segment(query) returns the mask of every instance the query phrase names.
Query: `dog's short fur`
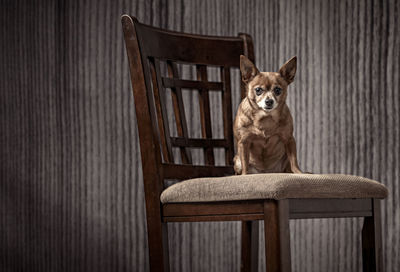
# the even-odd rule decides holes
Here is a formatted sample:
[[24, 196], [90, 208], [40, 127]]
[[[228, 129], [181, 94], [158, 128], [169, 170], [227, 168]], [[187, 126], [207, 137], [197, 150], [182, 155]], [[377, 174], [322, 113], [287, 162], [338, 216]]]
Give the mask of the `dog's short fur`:
[[284, 172], [301, 173], [297, 162], [296, 149], [296, 144], [293, 135], [293, 120], [286, 102], [288, 85], [293, 82], [296, 71], [296, 57], [292, 58], [283, 65], [278, 72], [259, 72], [253, 63], [246, 57], [242, 55], [240, 57], [240, 67], [242, 79], [246, 86], [247, 94], [241, 103], [236, 116], [234, 126], [234, 134], [238, 151], [234, 159], [234, 169], [237, 174], [266, 173], [275, 173]]

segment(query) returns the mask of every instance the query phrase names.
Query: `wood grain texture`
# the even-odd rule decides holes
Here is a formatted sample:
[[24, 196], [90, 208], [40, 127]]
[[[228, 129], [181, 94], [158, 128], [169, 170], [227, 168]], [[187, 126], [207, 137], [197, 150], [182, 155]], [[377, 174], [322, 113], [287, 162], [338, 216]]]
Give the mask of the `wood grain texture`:
[[[149, 269], [140, 154], [127, 59], [119, 17], [125, 13], [136, 15], [141, 22], [180, 31], [214, 35], [235, 35], [239, 32], [250, 33], [254, 39], [256, 63], [262, 71], [276, 70], [293, 55], [298, 55], [298, 71], [293, 85], [289, 87], [288, 103], [294, 117], [299, 162], [302, 169], [317, 173], [343, 173], [359, 175], [379, 180], [389, 187], [390, 196], [382, 203], [383, 261], [384, 271], [396, 271], [400, 265], [400, 128], [400, 2], [395, 0], [373, 1], [302, 1], [288, 0], [214, 1], [210, 0], [136, 1], [121, 0], [115, 1], [45, 1], [3, 0], [0, 5], [0, 218], [0, 271], [145, 271]], [[290, 221], [292, 271], [361, 271], [361, 219], [317, 219]], [[219, 223], [202, 222], [198, 223], [173, 223], [169, 228], [171, 271], [239, 271], [241, 224], [234, 222]], [[187, 122], [190, 137], [201, 137], [200, 112], [196, 93], [183, 91]], [[222, 121], [221, 96], [210, 91], [210, 115]], [[233, 103], [235, 110], [240, 100], [239, 76], [232, 77]], [[264, 245], [261, 241], [259, 249], [259, 271], [265, 270]], [[202, 149], [192, 153], [194, 165], [202, 163], [204, 158]], [[223, 135], [223, 124], [212, 121], [212, 134]], [[220, 71], [207, 71], [209, 82], [220, 81]], [[184, 68], [180, 71], [185, 79], [194, 79], [196, 71]], [[215, 152], [216, 165], [224, 165], [225, 155], [221, 152]], [[166, 96], [166, 102], [172, 104], [171, 99]], [[265, 233], [260, 225], [260, 234]]]

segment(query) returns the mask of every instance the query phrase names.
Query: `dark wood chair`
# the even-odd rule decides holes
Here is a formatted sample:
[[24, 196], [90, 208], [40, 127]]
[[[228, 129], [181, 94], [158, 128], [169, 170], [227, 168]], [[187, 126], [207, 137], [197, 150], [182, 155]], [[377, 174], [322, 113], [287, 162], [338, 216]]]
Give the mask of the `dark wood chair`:
[[[334, 198], [327, 198], [323, 195], [310, 197], [294, 196], [275, 199], [252, 199], [201, 201], [170, 202], [162, 203], [160, 197], [166, 186], [165, 180], [183, 180], [206, 177], [222, 177], [234, 174], [232, 164], [234, 153], [232, 114], [231, 69], [239, 67], [239, 57], [242, 53], [254, 62], [252, 38], [246, 34], [240, 34], [236, 37], [218, 37], [187, 34], [160, 29], [139, 23], [134, 17], [123, 15], [122, 22], [130, 69], [140, 141], [146, 208], [150, 267], [151, 271], [169, 271], [167, 224], [174, 222], [217, 221], [242, 221], [242, 232], [241, 271], [254, 271], [257, 267], [257, 257], [258, 229], [253, 222], [263, 219], [265, 227], [266, 271], [290, 271], [289, 219], [310, 218], [365, 217], [362, 233], [363, 265], [365, 271], [382, 271], [382, 254], [379, 198], [385, 198], [387, 191], [383, 184], [380, 192], [361, 198], [353, 198], [344, 194]], [[182, 89], [198, 90], [202, 138], [189, 138], [182, 95]], [[223, 125], [224, 139], [212, 139], [209, 92], [218, 91], [222, 93]], [[165, 91], [168, 87], [171, 92], [178, 137], [172, 137], [168, 122], [165, 98]], [[197, 74], [197, 80], [185, 80], [179, 78], [177, 62], [195, 65]], [[193, 165], [189, 148], [203, 148], [205, 165]], [[219, 67], [221, 82], [208, 82], [207, 77], [207, 66]], [[226, 166], [215, 166], [214, 148], [224, 148]], [[177, 164], [174, 155], [174, 147], [178, 150], [182, 163]], [[163, 76], [161, 64], [167, 66], [168, 76]], [[245, 93], [245, 87], [241, 85], [242, 98]]]

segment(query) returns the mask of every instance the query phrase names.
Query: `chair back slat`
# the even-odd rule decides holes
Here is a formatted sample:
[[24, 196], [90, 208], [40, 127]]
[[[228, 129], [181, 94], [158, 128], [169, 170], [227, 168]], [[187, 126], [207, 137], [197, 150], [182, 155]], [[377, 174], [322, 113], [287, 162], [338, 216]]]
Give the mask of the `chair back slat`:
[[[186, 120], [184, 107], [182, 93], [181, 87], [171, 86], [171, 93], [174, 109], [176, 124], [177, 128], [178, 136], [188, 139], [188, 133]], [[178, 70], [176, 64], [171, 61], [167, 61], [168, 73], [171, 78], [179, 78]], [[182, 162], [188, 164], [192, 164], [191, 153], [184, 147], [180, 147], [181, 156]]]
[[161, 82], [160, 73], [160, 62], [158, 59], [150, 58], [149, 59], [150, 68], [151, 74], [155, 105], [157, 112], [157, 121], [159, 127], [160, 139], [163, 157], [165, 162], [171, 163], [174, 162], [172, 149], [170, 139], [170, 132], [169, 128], [166, 108], [165, 97], [165, 93]]
[[[212, 138], [211, 121], [210, 107], [209, 94], [208, 89], [204, 88], [200, 88], [199, 91], [200, 92], [199, 97], [199, 102], [200, 114], [201, 126], [202, 136], [204, 139], [208, 139]], [[204, 82], [208, 82], [207, 75], [207, 66], [203, 65], [196, 65], [197, 76], [197, 80]], [[215, 164], [213, 148], [204, 146], [204, 155], [205, 161], [207, 165], [213, 165]]]
[[223, 115], [224, 133], [224, 137], [227, 141], [229, 145], [225, 150], [225, 162], [227, 165], [233, 161], [234, 152], [233, 145], [234, 147], [233, 140], [233, 132], [232, 109], [231, 85], [230, 69], [229, 67], [226, 66], [221, 68], [221, 78], [223, 83], [223, 87], [225, 91], [222, 93], [223, 99]]
[[189, 139], [181, 137], [171, 137], [171, 142], [172, 146], [181, 147], [185, 147], [206, 148], [213, 148], [217, 147], [222, 148], [229, 148], [230, 144], [227, 140], [223, 139], [205, 139], [199, 138], [201, 139], [191, 138]]
[[210, 91], [223, 91], [223, 86], [221, 82], [210, 82], [190, 80], [185, 80], [172, 78], [162, 77], [163, 85], [166, 88], [177, 87], [196, 90], [202, 89], [206, 89]]

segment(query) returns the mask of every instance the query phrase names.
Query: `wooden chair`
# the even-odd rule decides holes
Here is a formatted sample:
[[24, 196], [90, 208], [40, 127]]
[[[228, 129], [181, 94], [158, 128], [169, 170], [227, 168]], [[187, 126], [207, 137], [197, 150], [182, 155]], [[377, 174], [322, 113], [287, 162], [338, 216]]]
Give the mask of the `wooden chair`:
[[[234, 174], [232, 164], [234, 149], [232, 125], [231, 76], [230, 68], [239, 68], [239, 54], [245, 55], [254, 62], [252, 38], [246, 34], [240, 34], [236, 37], [219, 37], [188, 34], [164, 30], [139, 23], [134, 17], [123, 15], [122, 22], [130, 69], [140, 141], [146, 208], [150, 267], [151, 271], [169, 271], [167, 224], [173, 222], [218, 221], [242, 221], [242, 240], [241, 271], [254, 271], [257, 267], [257, 257], [258, 229], [252, 222], [263, 219], [265, 227], [266, 271], [290, 271], [289, 219], [310, 218], [365, 217], [362, 233], [363, 263], [364, 271], [382, 271], [382, 254], [379, 199], [386, 197], [387, 191], [384, 186], [359, 177], [356, 183], [351, 183], [356, 178], [349, 177], [350, 183], [357, 186], [358, 182], [366, 182], [367, 186], [359, 191], [367, 194], [362, 197], [349, 195], [332, 181], [334, 198], [318, 192], [312, 195], [300, 194], [295, 189], [291, 190], [291, 183], [307, 184], [307, 180], [314, 177], [289, 174], [290, 182], [280, 180], [281, 176], [277, 175], [277, 184], [286, 182], [288, 190], [281, 191], [280, 197], [259, 199], [255, 198], [227, 200], [214, 195], [212, 199], [202, 196], [196, 197], [185, 199], [177, 190], [190, 197], [193, 183], [200, 189], [204, 181], [213, 184], [213, 179], [201, 179], [205, 177], [222, 177], [214, 180], [239, 186], [243, 176], [227, 177]], [[182, 88], [199, 91], [202, 139], [189, 138], [182, 95]], [[223, 127], [224, 139], [212, 139], [209, 92], [222, 91]], [[164, 96], [165, 88], [170, 88], [171, 92], [178, 137], [171, 137]], [[197, 80], [184, 80], [179, 78], [177, 63], [196, 64]], [[205, 165], [201, 166], [193, 165], [189, 148], [200, 148], [204, 150]], [[207, 66], [220, 67], [221, 82], [208, 82], [207, 77]], [[215, 166], [213, 148], [224, 148], [226, 166]], [[199, 180], [183, 181], [165, 190], [165, 180], [186, 180], [200, 177]], [[173, 148], [179, 148], [182, 164], [175, 163]], [[168, 76], [162, 76], [160, 65], [163, 61], [167, 64]], [[247, 175], [251, 185], [254, 175]], [[267, 184], [270, 176], [265, 176], [263, 183]], [[242, 98], [245, 93], [245, 87], [241, 85]], [[164, 198], [163, 204], [159, 199], [162, 193]]]

